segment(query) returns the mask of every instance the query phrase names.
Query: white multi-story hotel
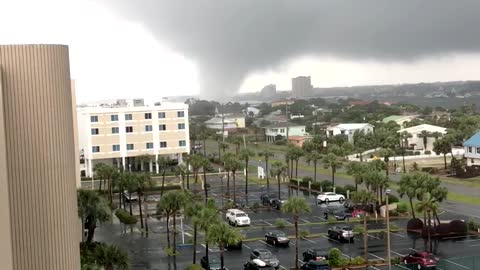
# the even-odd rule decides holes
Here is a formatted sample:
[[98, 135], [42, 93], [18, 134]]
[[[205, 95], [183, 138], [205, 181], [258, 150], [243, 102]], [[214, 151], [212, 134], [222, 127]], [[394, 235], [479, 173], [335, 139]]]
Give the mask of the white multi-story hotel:
[[[126, 170], [136, 169], [135, 157], [142, 155], [152, 155], [156, 160], [160, 154], [182, 162], [182, 153], [188, 153], [190, 149], [189, 138], [188, 105], [181, 103], [163, 103], [157, 106], [89, 107], [77, 108], [80, 153], [83, 153], [85, 164], [83, 168], [86, 176], [92, 177], [94, 165], [100, 162], [117, 166], [122, 166]], [[159, 172], [159, 168], [155, 166], [155, 162], [151, 162], [149, 169], [153, 172]]]

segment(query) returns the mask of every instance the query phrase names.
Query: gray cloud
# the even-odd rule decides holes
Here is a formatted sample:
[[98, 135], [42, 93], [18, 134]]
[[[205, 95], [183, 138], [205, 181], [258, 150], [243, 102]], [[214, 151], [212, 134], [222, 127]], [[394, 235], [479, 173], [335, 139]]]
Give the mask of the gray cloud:
[[310, 55], [326, 55], [350, 59], [369, 59], [381, 61], [411, 61], [419, 58], [463, 52], [476, 52], [480, 50], [480, 1], [474, 0], [350, 0], [216, 0], [102, 0], [122, 16], [143, 23], [163, 43], [196, 62], [200, 72], [202, 94], [209, 97], [227, 95], [236, 91], [248, 73], [274, 67], [281, 63], [299, 56]]

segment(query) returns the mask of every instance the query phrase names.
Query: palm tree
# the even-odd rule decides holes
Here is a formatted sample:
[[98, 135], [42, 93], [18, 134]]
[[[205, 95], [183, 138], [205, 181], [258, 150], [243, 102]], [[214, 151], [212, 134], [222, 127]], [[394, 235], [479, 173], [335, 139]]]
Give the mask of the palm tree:
[[206, 129], [206, 127], [203, 127], [200, 133], [198, 138], [203, 141], [203, 156], [206, 157], [206, 141], [209, 137], [209, 135]]
[[405, 131], [400, 134], [401, 146], [402, 157], [403, 169], [403, 173], [406, 173], [405, 159], [405, 155], [406, 149], [408, 146], [408, 139], [411, 138], [412, 138], [412, 134], [409, 133]]
[[305, 157], [305, 161], [310, 165], [311, 161], [313, 163], [314, 167], [314, 178], [313, 182], [316, 182], [317, 178], [317, 167], [318, 159], [319, 161], [322, 157], [322, 155], [316, 151], [312, 151], [312, 152], [307, 153]]
[[[136, 191], [138, 182], [137, 182], [134, 174], [129, 172], [122, 174], [122, 181], [128, 193], [129, 198], [132, 198], [132, 193]], [[133, 215], [132, 207], [132, 203], [130, 199], [129, 200], [129, 205], [130, 215]]]
[[418, 135], [418, 137], [423, 139], [423, 142], [424, 150], [427, 150], [428, 137], [432, 136], [431, 135], [431, 133], [425, 130], [422, 130]]
[[105, 168], [107, 165], [103, 163], [97, 163], [96, 165], [95, 163], [93, 170], [96, 179], [97, 178], [99, 181], [99, 190], [101, 193], [102, 189], [102, 182], [104, 181], [105, 177]]
[[411, 210], [412, 217], [415, 219], [415, 212], [413, 203], [413, 199], [417, 197], [417, 190], [418, 188], [417, 183], [417, 179], [411, 175], [407, 174], [403, 174], [405, 175], [402, 175], [400, 180], [398, 184], [399, 187], [397, 191], [399, 194], [400, 198], [401, 198], [406, 195], [408, 197]]
[[[219, 148], [223, 151], [221, 152], [225, 155], [226, 150], [229, 148], [229, 144], [224, 142], [219, 142]], [[219, 158], [221, 161], [220, 153], [219, 151]]]
[[437, 212], [438, 210], [438, 203], [434, 200], [430, 194], [431, 193], [426, 193], [423, 197], [423, 199], [416, 204], [417, 211], [422, 212], [424, 212], [424, 216], [428, 216], [428, 224], [424, 225], [428, 225], [427, 232], [428, 237], [429, 251], [431, 252], [432, 247], [431, 242], [430, 230], [431, 228], [431, 212]]
[[167, 240], [167, 248], [171, 249], [170, 238], [170, 228], [169, 221], [173, 211], [171, 203], [172, 198], [167, 193], [166, 195], [161, 197], [160, 201], [157, 204], [157, 215], [162, 215], [162, 214], [166, 216], [166, 220]]
[[122, 208], [122, 205], [124, 208], [123, 192], [125, 189], [125, 184], [123, 180], [123, 173], [119, 172], [120, 173], [117, 173], [116, 177], [113, 178], [113, 186], [115, 186], [118, 190], [118, 198], [119, 208]]
[[220, 269], [224, 269], [224, 249], [227, 244], [232, 245], [238, 243], [243, 238], [241, 234], [226, 223], [224, 222], [220, 222], [211, 225], [209, 229], [208, 242], [210, 242], [218, 245], [220, 252], [220, 262], [221, 264]]
[[148, 214], [146, 211], [145, 216], [145, 220], [143, 223], [142, 203], [142, 196], [144, 196], [144, 193], [146, 189], [153, 186], [153, 183], [150, 174], [146, 172], [147, 173], [136, 175], [135, 180], [137, 181], [136, 188], [137, 186], [137, 190], [139, 209], [141, 225], [141, 229], [142, 227], [143, 229], [145, 224], [146, 233], [148, 234], [148, 226], [147, 222], [148, 218]]
[[264, 150], [258, 154], [259, 156], [264, 158], [265, 162], [265, 171], [267, 186], [267, 193], [269, 193], [269, 173], [268, 168], [270, 156], [271, 157], [275, 156], [273, 155], [275, 154], [267, 149], [266, 149]]
[[245, 161], [245, 196], [247, 204], [248, 204], [248, 172], [249, 162], [250, 158], [255, 156], [255, 152], [247, 148], [240, 150], [239, 158], [244, 161]]
[[[236, 203], [236, 172], [243, 169], [243, 163], [236, 157], [238, 156], [231, 155], [226, 161], [225, 167], [229, 169], [232, 173], [233, 193], [233, 202]], [[227, 183], [227, 190], [228, 188], [228, 181]]]
[[190, 183], [189, 179], [190, 175], [190, 165], [191, 155], [187, 154], [184, 154], [183, 159], [185, 160], [186, 164], [186, 169], [187, 167], [186, 173], [187, 185], [187, 189], [190, 189]]
[[283, 162], [279, 161], [274, 161], [272, 164], [271, 175], [277, 179], [278, 185], [278, 199], [281, 200], [281, 187], [280, 180], [281, 176], [286, 174], [288, 169], [288, 168]]
[[231, 137], [230, 142], [235, 145], [235, 151], [236, 155], [238, 155], [240, 150], [240, 147], [243, 143], [244, 142], [242, 138], [238, 136], [234, 136], [236, 137]]
[[383, 174], [382, 175], [379, 171], [373, 170], [369, 170], [365, 175], [365, 183], [368, 189], [370, 189], [375, 193], [377, 197], [379, 202], [381, 202], [383, 197], [383, 192], [382, 192], [384, 188], [388, 187], [389, 183], [389, 181], [387, 177]]
[[[369, 205], [375, 202], [375, 195], [372, 193], [368, 191], [364, 190], [359, 190], [361, 191], [357, 191], [352, 194], [352, 201], [363, 205]], [[368, 264], [368, 244], [367, 223], [367, 212], [365, 208], [363, 221], [364, 229], [363, 235], [364, 245], [364, 257]]]
[[125, 270], [129, 269], [129, 261], [128, 254], [118, 248], [117, 246], [104, 244], [97, 244], [94, 252], [95, 254], [96, 264], [104, 267], [102, 268], [106, 270], [120, 269]]
[[310, 207], [307, 203], [303, 197], [291, 197], [286, 201], [284, 205], [282, 205], [282, 210], [283, 212], [292, 214], [293, 216], [295, 231], [295, 266], [297, 270], [299, 269], [298, 262], [298, 222], [299, 216], [305, 213], [307, 213], [311, 211]]
[[199, 170], [203, 167], [204, 163], [204, 158], [201, 156], [197, 154], [192, 154], [190, 160], [190, 164], [192, 168], [193, 174], [194, 180], [195, 178], [195, 183], [198, 183], [198, 180]]
[[332, 153], [330, 153], [323, 157], [324, 168], [327, 169], [331, 168], [332, 184], [333, 188], [335, 185], [335, 174], [337, 170], [338, 169], [342, 167], [343, 163], [339, 160], [338, 161], [337, 156]]
[[225, 155], [224, 153], [223, 160], [224, 168], [227, 173], [227, 188], [226, 195], [227, 193], [229, 197], [230, 195], [230, 173], [234, 164], [230, 161], [235, 158], [235, 157], [233, 153], [226, 153]]
[[184, 164], [179, 164], [173, 169], [175, 170], [175, 174], [177, 177], [180, 176], [182, 181], [182, 189], [185, 189], [185, 178], [187, 174], [188, 167]]
[[165, 185], [165, 177], [166, 171], [168, 167], [170, 160], [168, 156], [164, 156], [158, 155], [157, 157], [156, 164], [161, 170], [162, 177], [162, 181], [160, 195], [163, 196], [164, 189]]
[[206, 170], [210, 163], [208, 159], [204, 157], [201, 159], [201, 163], [203, 172], [203, 185], [205, 196], [205, 204], [207, 203], [208, 197], [208, 187], [207, 183]]
[[443, 154], [444, 158], [444, 169], [447, 170], [447, 162], [446, 155], [452, 151], [452, 142], [449, 138], [445, 137], [435, 141], [433, 145], [433, 151], [435, 151], [437, 155], [442, 154]]
[[[147, 167], [151, 162], [155, 159], [154, 156], [148, 154], [145, 154], [135, 157], [135, 162], [137, 166], [140, 165], [141, 171], [145, 172], [149, 171], [149, 167], [147, 170]], [[147, 165], [146, 167], [145, 165], [146, 163]]]
[[358, 189], [358, 185], [361, 185], [364, 181], [366, 173], [370, 170], [368, 164], [363, 163], [354, 161], [347, 164], [347, 174], [352, 175], [354, 179], [355, 187], [355, 191], [359, 190]]
[[209, 200], [206, 205], [202, 208], [196, 217], [197, 218], [198, 226], [204, 231], [205, 239], [205, 255], [208, 262], [209, 244], [209, 238], [208, 233], [209, 235], [209, 229], [212, 224], [219, 223], [220, 221], [218, 214], [218, 211], [215, 206], [215, 201], [213, 200]]
[[198, 216], [201, 210], [204, 206], [194, 202], [191, 198], [188, 198], [187, 201], [185, 209], [185, 215], [192, 219], [194, 233], [193, 238], [193, 262], [191, 263], [195, 264], [196, 262], [196, 256], [197, 240], [198, 224], [199, 224], [198, 220]]
[[[173, 221], [173, 245], [171, 246], [172, 254], [176, 254], [176, 219], [177, 213], [181, 211], [184, 208], [187, 201], [187, 197], [184, 191], [180, 190], [175, 191], [171, 191], [165, 194], [161, 199], [158, 205], [157, 209], [161, 212], [172, 215]], [[168, 227], [168, 221], [169, 219], [167, 215], [167, 225]], [[167, 228], [167, 234], [169, 233]]]
[[299, 177], [298, 176], [298, 163], [300, 159], [304, 154], [304, 152], [301, 148], [297, 147], [292, 147], [291, 154], [292, 161], [295, 161], [295, 178]]
[[111, 215], [110, 209], [107, 203], [99, 194], [92, 190], [79, 189], [77, 193], [78, 215], [82, 222], [82, 228], [86, 227], [87, 231], [87, 237], [86, 242], [91, 243], [93, 239], [96, 227], [97, 222], [105, 222], [109, 220]]
[[390, 157], [394, 155], [395, 154], [393, 150], [390, 148], [382, 148], [380, 151], [380, 155], [384, 157], [385, 169], [385, 171], [388, 178], [389, 175], [389, 161]]

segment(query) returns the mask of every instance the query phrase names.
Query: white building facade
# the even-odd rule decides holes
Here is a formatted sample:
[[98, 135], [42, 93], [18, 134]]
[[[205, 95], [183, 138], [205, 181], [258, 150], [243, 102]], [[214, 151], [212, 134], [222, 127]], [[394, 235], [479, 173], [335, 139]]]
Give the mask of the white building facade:
[[[85, 107], [77, 109], [79, 140], [79, 146], [85, 162], [85, 175], [89, 177], [93, 176], [93, 167], [100, 162], [121, 167], [125, 170], [132, 170], [132, 167], [136, 166], [135, 157], [143, 155], [150, 155], [155, 160], [160, 156], [164, 156], [182, 163], [182, 154], [190, 152], [188, 105], [181, 103], [164, 103], [159, 106], [115, 107]], [[153, 160], [150, 164], [149, 169], [158, 173], [159, 169]]]
[[[435, 134], [445, 135], [447, 133], [447, 129], [443, 127], [436, 126], [427, 124], [419, 125], [399, 130], [398, 133], [402, 133], [406, 132], [412, 135], [408, 140], [408, 146], [416, 150], [433, 151], [433, 145], [437, 138], [435, 138]], [[425, 140], [422, 134], [423, 131], [426, 131], [429, 135]], [[426, 143], [424, 146], [424, 141]]]
[[353, 136], [355, 132], [360, 131], [358, 132], [363, 132], [366, 134], [368, 133], [372, 133], [374, 129], [374, 126], [370, 124], [366, 123], [344, 123], [346, 124], [341, 124], [334, 126], [328, 127], [326, 131], [327, 135], [327, 137], [331, 137], [339, 135], [346, 135], [350, 143], [353, 143]]
[[309, 134], [304, 130], [306, 129], [305, 125], [299, 125], [288, 123], [276, 123], [278, 124], [273, 124], [266, 127], [265, 128], [266, 142], [270, 143], [274, 142], [278, 139], [278, 135], [282, 137], [282, 139], [286, 139], [287, 135], [290, 136], [306, 136]]
[[480, 132], [477, 132], [476, 134], [463, 143], [464, 149], [464, 158], [465, 156], [467, 162], [467, 166], [479, 166], [480, 164]]

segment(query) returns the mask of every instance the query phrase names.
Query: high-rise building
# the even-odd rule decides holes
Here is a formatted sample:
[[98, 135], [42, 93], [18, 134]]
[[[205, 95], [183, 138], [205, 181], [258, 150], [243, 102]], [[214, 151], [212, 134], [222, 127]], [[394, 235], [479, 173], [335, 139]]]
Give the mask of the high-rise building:
[[298, 98], [307, 97], [311, 96], [313, 91], [313, 87], [311, 83], [311, 77], [309, 76], [298, 76], [300, 77], [292, 78], [292, 94], [293, 96]]
[[80, 269], [79, 244], [81, 235], [77, 210], [76, 187], [76, 153], [68, 47], [60, 45], [0, 45], [0, 221], [0, 261], [2, 270], [28, 270], [32, 269], [51, 270]]
[[[91, 177], [96, 163], [103, 163], [121, 167], [127, 170], [132, 170], [137, 164], [135, 157], [143, 155], [150, 155], [154, 157], [163, 156], [182, 162], [182, 153], [188, 153], [190, 148], [189, 137], [188, 105], [183, 103], [163, 103], [158, 106], [137, 106], [133, 105], [122, 107], [114, 106], [110, 108], [104, 107], [82, 107], [77, 109], [79, 140], [79, 149], [83, 154], [85, 162], [84, 175]], [[153, 159], [149, 169], [158, 173], [159, 169]]]
[[276, 85], [274, 84], [270, 84], [263, 87], [260, 93], [263, 98], [272, 98], [276, 96]]

